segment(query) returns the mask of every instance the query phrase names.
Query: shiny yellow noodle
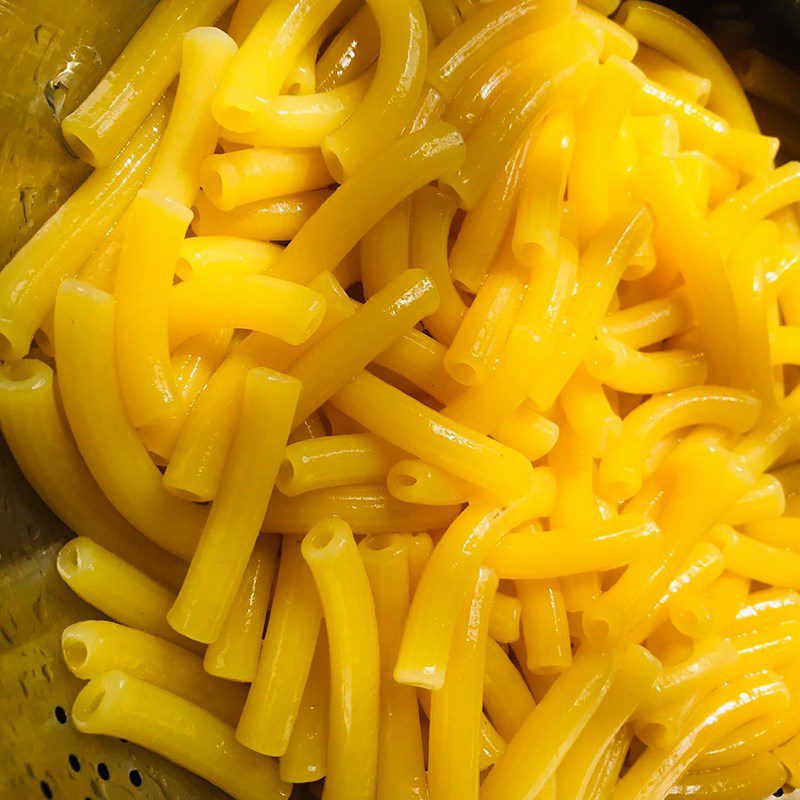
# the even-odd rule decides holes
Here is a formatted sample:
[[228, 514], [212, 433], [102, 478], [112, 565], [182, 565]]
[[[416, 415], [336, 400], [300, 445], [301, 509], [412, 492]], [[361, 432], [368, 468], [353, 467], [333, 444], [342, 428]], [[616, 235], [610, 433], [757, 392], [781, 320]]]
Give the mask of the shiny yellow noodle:
[[468, 586], [475, 578], [476, 571], [485, 560], [486, 554], [506, 533], [525, 520], [547, 513], [552, 503], [552, 486], [544, 485], [553, 481], [549, 472], [540, 476], [539, 487], [525, 496], [507, 505], [499, 505], [491, 498], [479, 497], [470, 504], [447, 529], [427, 561], [412, 601], [394, 674], [397, 681], [432, 689], [441, 688], [445, 678], [449, 648], [456, 619]]
[[245, 699], [245, 688], [208, 675], [204, 670], [201, 658], [173, 643], [149, 633], [109, 621], [89, 620], [72, 624], [63, 630], [61, 641], [62, 654], [69, 671], [82, 680], [90, 680], [113, 669], [121, 671], [171, 692], [203, 708], [231, 725], [236, 723]]
[[536, 531], [525, 527], [506, 535], [488, 554], [485, 563], [495, 569], [502, 578], [529, 580], [572, 575], [593, 570], [608, 570], [634, 561], [639, 554], [652, 548], [659, 535], [658, 527], [648, 517], [624, 514], [586, 527], [545, 531]]
[[642, 348], [688, 331], [693, 325], [691, 309], [686, 293], [676, 292], [667, 296], [643, 302], [608, 314], [600, 327], [600, 332], [634, 348]]
[[279, 245], [231, 236], [196, 236], [185, 239], [181, 244], [175, 270], [176, 274], [184, 281], [195, 278], [214, 277], [225, 275], [269, 274], [271, 267], [275, 262], [282, 249]]
[[592, 777], [607, 749], [638, 706], [651, 690], [659, 675], [661, 666], [657, 659], [644, 648], [638, 645], [628, 645], [619, 655], [619, 665], [608, 691], [592, 717], [572, 745], [557, 770], [556, 785], [556, 797], [560, 800], [584, 800], [590, 796], [589, 791]]
[[489, 609], [498, 584], [497, 576], [489, 569], [480, 568], [470, 582], [474, 588], [461, 599], [461, 606], [454, 627], [448, 662], [452, 667], [445, 679], [443, 686], [432, 694], [431, 703], [428, 761], [428, 778], [431, 797], [443, 800], [478, 800], [480, 779], [479, 770], [479, 733], [483, 700], [483, 684], [487, 642]]
[[664, 7], [645, 0], [626, 0], [619, 10], [616, 20], [640, 41], [689, 70], [711, 80], [711, 87], [708, 106], [729, 121], [731, 125], [746, 131], [758, 132], [758, 127], [743, 89], [725, 58], [710, 39], [697, 27], [680, 15]]
[[590, 7], [590, 4], [578, 3], [575, 13], [575, 18], [583, 25], [599, 31], [603, 38], [603, 48], [600, 59], [604, 61], [611, 56], [614, 56], [630, 62], [638, 51], [638, 41], [615, 21], [611, 20], [608, 16]]
[[377, 58], [380, 45], [380, 34], [374, 17], [369, 7], [365, 5], [355, 13], [351, 19], [344, 25], [321, 55], [317, 64], [317, 84], [320, 90], [328, 91], [339, 87], [363, 74]]
[[467, 310], [467, 306], [454, 284], [448, 257], [449, 233], [456, 208], [455, 199], [442, 189], [425, 186], [414, 195], [413, 203], [409, 260], [412, 267], [426, 269], [432, 277], [439, 295], [439, 307], [424, 319], [425, 328], [439, 341], [449, 345], [452, 341]]
[[[142, 533], [168, 551], [188, 560], [192, 555], [207, 514], [206, 510], [176, 498], [164, 489], [161, 475], [129, 421], [117, 379], [117, 361], [115, 351], [115, 300], [106, 293], [75, 281], [65, 281], [60, 287], [56, 304], [55, 323], [58, 359], [58, 381], [65, 412], [80, 452], [100, 488], [119, 512]], [[97, 403], [97, 397], [105, 398], [102, 404]]]
[[535, 705], [532, 695], [519, 671], [501, 646], [490, 637], [486, 643], [485, 667], [483, 679], [483, 701], [492, 722], [502, 736], [507, 740], [513, 737]]
[[681, 96], [692, 103], [702, 106], [706, 105], [710, 96], [712, 83], [707, 77], [703, 77], [681, 66], [677, 63], [663, 55], [656, 49], [640, 44], [633, 61], [634, 65], [640, 68], [652, 82], [659, 84]]
[[510, 643], [515, 641], [520, 637], [521, 603], [517, 597], [499, 591], [496, 595], [491, 608], [489, 620], [489, 636], [497, 642]]
[[319, 592], [328, 636], [331, 670], [331, 693], [327, 766], [325, 789], [327, 800], [368, 800], [375, 795], [377, 777], [380, 673], [379, 644], [375, 610], [368, 579], [349, 526], [339, 519], [331, 518], [318, 522], [302, 540], [302, 553], [310, 568]]
[[760, 800], [771, 795], [784, 785], [788, 772], [776, 755], [764, 752], [750, 757], [729, 766], [706, 772], [693, 772], [679, 780], [671, 793], [679, 797], [691, 797], [703, 800], [710, 798], [717, 800]]
[[346, 521], [357, 534], [378, 533], [437, 531], [447, 527], [461, 510], [460, 505], [430, 506], [404, 503], [391, 496], [383, 484], [369, 484], [314, 491], [292, 498], [277, 494], [272, 500], [262, 526], [262, 531], [272, 533], [301, 534], [321, 518], [335, 515]]
[[[411, 198], [406, 198], [391, 210], [364, 235], [357, 250], [360, 268], [360, 278], [365, 298], [370, 298], [411, 266], [410, 247], [412, 205]], [[428, 270], [427, 261], [422, 268]]]
[[284, 800], [291, 793], [291, 785], [280, 781], [277, 762], [248, 750], [235, 741], [232, 727], [205, 710], [170, 692], [119, 671], [111, 671], [95, 678], [81, 690], [73, 705], [72, 718], [79, 731], [127, 739], [170, 760], [201, 776], [239, 800]]
[[304, 284], [323, 271], [332, 269], [381, 218], [401, 201], [448, 169], [463, 162], [465, 147], [458, 131], [443, 123], [434, 123], [422, 130], [402, 137], [372, 158], [331, 195], [284, 251], [275, 268], [275, 274]]
[[248, 372], [236, 434], [233, 440], [222, 479], [188, 570], [187, 576], [168, 617], [171, 626], [190, 638], [207, 643], [214, 642], [220, 634], [227, 615], [230, 611], [256, 541], [267, 508], [286, 443], [301, 384], [295, 379], [265, 368], [256, 368]]
[[20, 359], [27, 354], [34, 334], [53, 306], [61, 280], [74, 277], [95, 249], [99, 247], [112, 226], [117, 225], [141, 184], [151, 163], [169, 112], [169, 102], [161, 101], [134, 134], [115, 160], [106, 168], [96, 170], [65, 202], [4, 267], [0, 276], [0, 355], [6, 360]]
[[786, 509], [786, 499], [783, 486], [778, 477], [767, 473], [756, 479], [751, 489], [742, 496], [723, 521], [734, 526], [750, 523], [759, 520], [769, 520], [781, 516]]
[[155, 155], [151, 169], [144, 183], [144, 188], [156, 191], [183, 205], [191, 205], [199, 189], [201, 162], [214, 152], [220, 130], [211, 113], [211, 100], [225, 71], [236, 53], [235, 41], [216, 27], [194, 28], [184, 36], [179, 83], [169, 121]]
[[440, 506], [466, 503], [479, 491], [476, 487], [438, 468], [418, 459], [400, 459], [393, 464], [386, 475], [387, 488], [392, 496], [404, 502]]
[[570, 666], [572, 662], [572, 653], [567, 613], [560, 581], [556, 578], [521, 580], [515, 582], [516, 590], [521, 602], [521, 624], [524, 641], [524, 666], [535, 674], [542, 675], [558, 674]]
[[283, 537], [280, 564], [270, 613], [256, 671], [236, 732], [236, 739], [249, 748], [265, 755], [282, 756], [287, 752], [295, 722], [300, 711], [303, 692], [307, 682], [319, 636], [322, 613], [318, 595], [311, 573], [302, 557], [299, 540], [292, 537]]
[[616, 666], [616, 657], [597, 653], [582, 646], [570, 668], [561, 674], [544, 697], [526, 719], [484, 781], [481, 790], [481, 800], [498, 800], [513, 797], [534, 797], [555, 772], [571, 746], [590, 720], [608, 691]]
[[87, 537], [77, 537], [63, 546], [59, 552], [56, 565], [60, 576], [78, 596], [107, 616], [124, 625], [151, 633], [195, 652], [203, 652], [198, 646], [172, 630], [166, 620], [166, 615], [175, 595], [166, 588], [134, 567], [120, 559]]
[[380, 537], [368, 537], [359, 544], [359, 550], [370, 585], [375, 606], [380, 648], [380, 712], [377, 778], [377, 796], [383, 800], [405, 800], [410, 797], [426, 797], [427, 785], [423, 754], [423, 745], [416, 688], [396, 683], [392, 674], [409, 606], [410, 590], [409, 555], [408, 541], [401, 535]]
[[234, 236], [265, 241], [284, 241], [292, 238], [331, 194], [329, 190], [323, 189], [244, 205], [227, 212], [219, 210], [206, 196], [204, 192], [200, 192], [195, 201], [195, 217], [191, 227], [197, 236]]
[[597, 381], [581, 366], [576, 371], [564, 387], [559, 398], [561, 407], [570, 426], [585, 445], [593, 458], [602, 458], [615, 444], [621, 435], [623, 428], [622, 420], [609, 403], [608, 397], [601, 383]]
[[[275, 572], [277, 568], [280, 541], [274, 537], [266, 537], [257, 541], [249, 560], [231, 608], [226, 617], [219, 635], [208, 647], [205, 654], [203, 664], [207, 673], [232, 681], [252, 683], [256, 671]], [[238, 723], [238, 715], [233, 722]]]
[[761, 409], [760, 401], [751, 392], [714, 386], [696, 386], [649, 399], [632, 411], [623, 422], [622, 436], [601, 461], [598, 478], [602, 495], [611, 499], [625, 500], [634, 496], [643, 484], [645, 459], [659, 441], [680, 428], [697, 425], [717, 425], [742, 434], [750, 429], [758, 419]]
[[6, 442], [25, 477], [48, 506], [79, 536], [90, 536], [101, 546], [171, 589], [177, 589], [185, 573], [185, 565], [177, 558], [144, 538], [113, 507], [93, 478], [76, 446], [56, 396], [53, 371], [44, 363], [30, 358], [0, 366], [0, 427]]
[[88, 97], [61, 124], [64, 137], [70, 149], [83, 160], [97, 167], [107, 167], [124, 151], [123, 146], [137, 136], [136, 132], [146, 121], [147, 117], [179, 72], [185, 33], [199, 27], [212, 25], [230, 4], [230, 0], [203, 0], [199, 3], [188, 0], [162, 0], [156, 6]]

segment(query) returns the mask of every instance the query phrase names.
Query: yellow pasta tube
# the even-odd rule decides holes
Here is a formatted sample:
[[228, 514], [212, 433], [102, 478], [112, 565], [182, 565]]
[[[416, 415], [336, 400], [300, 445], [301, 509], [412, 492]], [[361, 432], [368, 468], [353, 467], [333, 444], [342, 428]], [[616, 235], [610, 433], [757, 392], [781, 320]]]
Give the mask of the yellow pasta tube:
[[676, 158], [679, 150], [680, 141], [677, 123], [672, 115], [664, 114], [656, 116], [632, 116], [628, 123], [637, 148], [642, 157], [649, 155], [663, 155]]
[[621, 438], [600, 462], [599, 483], [603, 495], [613, 499], [623, 500], [631, 497], [642, 487], [645, 458], [657, 442], [680, 428], [692, 425], [719, 425], [742, 434], [754, 425], [760, 413], [760, 403], [754, 395], [745, 391], [712, 386], [696, 386], [649, 399], [632, 411], [624, 420]]
[[268, 274], [271, 266], [276, 260], [282, 249], [278, 245], [232, 236], [196, 236], [185, 239], [181, 244], [175, 270], [176, 274], [184, 281], [196, 278], [218, 277], [224, 275], [235, 276], [257, 274]]
[[456, 167], [463, 161], [465, 148], [462, 138], [454, 128], [443, 123], [433, 123], [422, 130], [402, 137], [375, 156], [337, 189], [284, 251], [275, 268], [275, 274], [305, 284], [322, 271], [334, 268], [372, 226], [406, 197], [450, 168]]
[[239, 800], [274, 800], [288, 798], [292, 786], [280, 780], [276, 761], [247, 750], [235, 741], [231, 727], [208, 712], [175, 694], [119, 671], [111, 671], [95, 678], [80, 692], [73, 707], [72, 718], [77, 728], [83, 733], [95, 733], [127, 739], [168, 759], [201, 776]]
[[800, 620], [788, 620], [775, 625], [765, 626], [761, 629], [739, 634], [730, 639], [738, 654], [737, 664], [745, 673], [759, 669], [780, 669], [796, 662], [800, 643]]
[[464, 208], [473, 209], [487, 189], [491, 179], [525, 131], [536, 125], [557, 104], [558, 100], [585, 83], [589, 73], [596, 64], [598, 39], [589, 35], [576, 35], [566, 42], [541, 48], [524, 75], [513, 80], [503, 95], [489, 109], [469, 137], [469, 147], [463, 164], [449, 169], [441, 177], [441, 182], [455, 190]]
[[328, 436], [290, 444], [287, 448], [276, 481], [277, 488], [286, 496], [295, 496], [309, 491], [351, 484], [376, 483], [384, 480], [391, 466], [402, 458], [403, 452], [384, 442], [372, 434], [348, 434], [336, 436]]
[[318, 148], [326, 137], [335, 132], [351, 114], [363, 97], [372, 77], [372, 69], [366, 73], [343, 85], [328, 91], [307, 95], [280, 95], [272, 100], [268, 108], [262, 109], [259, 116], [261, 127], [256, 131], [245, 133], [223, 130], [221, 136], [225, 142], [250, 145], [254, 147], [291, 148]]
[[412, 796], [426, 796], [427, 790], [416, 688], [396, 683], [392, 674], [409, 606], [409, 556], [407, 542], [400, 536], [368, 537], [360, 542], [359, 549], [374, 599], [380, 649], [380, 712], [377, 778], [377, 797], [387, 800], [400, 800]]
[[641, 43], [632, 62], [643, 71], [650, 80], [674, 92], [692, 103], [702, 106], [706, 106], [711, 93], [712, 81], [708, 78], [692, 72], [664, 55], [658, 50]]
[[787, 588], [800, 589], [800, 553], [791, 551], [761, 542], [738, 532], [726, 525], [717, 525], [712, 531], [713, 542], [723, 551], [727, 569], [740, 576]]
[[411, 198], [407, 198], [391, 210], [369, 231], [363, 237], [358, 248], [361, 281], [365, 298], [370, 298], [410, 267]]
[[504, 497], [518, 496], [529, 491], [531, 486], [532, 468], [529, 460], [517, 452], [449, 419], [370, 374], [362, 372], [330, 399], [333, 405], [386, 440], [459, 477]]
[[616, 16], [616, 21], [640, 41], [692, 71], [709, 79], [711, 83], [708, 105], [736, 127], [758, 133], [758, 127], [743, 90], [727, 61], [708, 37], [687, 19], [668, 9], [645, 0], [626, 0]]
[[521, 602], [521, 623], [524, 640], [525, 667], [534, 673], [547, 675], [562, 672], [572, 664], [572, 654], [567, 612], [560, 582], [556, 579], [516, 581], [516, 590]]
[[728, 514], [724, 517], [723, 521], [734, 526], [751, 523], [762, 520], [769, 520], [781, 516], [786, 509], [786, 499], [783, 487], [779, 479], [773, 475], [766, 474], [758, 478], [753, 485], [737, 502]]
[[763, 175], [754, 178], [732, 194], [714, 210], [710, 217], [711, 230], [724, 255], [729, 255], [739, 241], [750, 228], [761, 220], [800, 200], [800, 163], [789, 162]]
[[506, 535], [487, 556], [486, 563], [497, 571], [501, 578], [526, 579], [537, 579], [572, 575], [593, 570], [607, 570], [628, 563], [644, 550], [650, 548], [659, 535], [658, 527], [649, 518], [637, 515], [622, 515], [598, 523], [588, 529], [541, 531], [522, 529]]
[[185, 564], [140, 535], [114, 508], [98, 486], [80, 455], [56, 398], [52, 369], [44, 363], [30, 358], [0, 366], [0, 428], [16, 462], [31, 485], [52, 510], [79, 536], [90, 536], [100, 545], [171, 589], [178, 587], [185, 573]]
[[711, 170], [709, 164], [710, 160], [695, 151], [683, 151], [674, 156], [682, 179], [692, 195], [696, 207], [702, 213], [708, 210], [710, 203], [711, 181]]
[[599, 761], [619, 731], [654, 685], [660, 671], [660, 663], [646, 649], [638, 645], [629, 645], [619, 655], [619, 666], [607, 693], [589, 722], [576, 739], [558, 768], [556, 782], [556, 796], [565, 800], [584, 800]]
[[616, 784], [628, 753], [633, 736], [629, 726], [624, 726], [613, 739], [604, 752], [593, 774], [585, 795], [593, 800], [609, 800]]
[[603, 48], [600, 59], [604, 61], [611, 56], [617, 57], [630, 62], [636, 54], [638, 47], [638, 42], [634, 36], [629, 33], [616, 22], [609, 19], [607, 15], [595, 9], [591, 8], [589, 4], [578, 3], [575, 13], [576, 19], [582, 24], [601, 33], [603, 38]]
[[96, 170], [50, 218], [4, 267], [0, 279], [0, 355], [6, 360], [20, 359], [27, 354], [34, 334], [52, 308], [58, 287], [63, 279], [74, 277], [114, 224], [118, 222], [139, 188], [151, 163], [168, 115], [168, 102], [162, 101], [153, 110], [114, 161], [106, 168]]
[[195, 202], [195, 217], [191, 227], [197, 236], [233, 236], [266, 241], [283, 241], [292, 239], [331, 194], [327, 188], [244, 205], [227, 212], [219, 210], [203, 192], [199, 193]]
[[392, 496], [404, 502], [438, 506], [459, 504], [467, 502], [479, 491], [474, 486], [444, 471], [418, 459], [404, 459], [394, 462], [386, 475], [387, 488]]
[[790, 698], [786, 686], [775, 673], [763, 671], [736, 680], [722, 686], [701, 702], [687, 720], [685, 729], [678, 742], [666, 749], [648, 748], [620, 781], [614, 795], [615, 800], [632, 800], [636, 798], [651, 800], [662, 800], [707, 744], [756, 716], [783, 710], [788, 706]]
[[677, 293], [664, 297], [648, 301], [608, 314], [601, 326], [601, 332], [633, 348], [640, 348], [648, 346], [685, 332], [692, 327], [691, 307], [685, 294]]
[[492, 54], [510, 42], [532, 31], [550, 26], [567, 18], [572, 10], [570, 4], [561, 0], [544, 6], [531, 2], [516, 2], [512, 0], [503, 0], [497, 4], [489, 4], [474, 14], [434, 49], [429, 56], [426, 79], [446, 100], [450, 100], [464, 79]]
[[296, 345], [305, 342], [319, 327], [326, 312], [326, 301], [322, 295], [310, 288], [265, 275], [247, 275], [239, 277], [223, 276], [185, 281], [172, 288], [169, 297], [169, 344], [173, 349], [190, 337], [207, 330], [221, 328], [238, 328], [257, 331]]
[[770, 796], [784, 785], [788, 773], [778, 757], [769, 753], [760, 753], [735, 764], [708, 772], [694, 772], [678, 781], [672, 792], [680, 797], [687, 796], [702, 798], [719, 798], [719, 800], [740, 800], [744, 798], [761, 798]]
[[432, 506], [418, 505], [402, 502], [391, 496], [384, 485], [369, 484], [314, 491], [292, 498], [277, 494], [272, 499], [261, 530], [272, 533], [301, 534], [321, 518], [335, 515], [346, 521], [357, 534], [378, 533], [393, 533], [398, 531], [419, 532], [440, 530], [447, 527], [461, 510], [459, 505]]
[[535, 797], [555, 771], [571, 746], [594, 714], [608, 690], [615, 667], [614, 657], [597, 653], [582, 647], [569, 670], [561, 674], [542, 700], [529, 715], [485, 779], [481, 789], [481, 800], [497, 800], [510, 797]]
[[533, 142], [525, 164], [525, 174], [519, 199], [513, 233], [512, 245], [515, 255], [525, 263], [531, 263], [539, 247], [551, 258], [556, 258], [559, 250], [559, 235], [568, 173], [573, 151], [575, 136], [575, 124], [572, 115], [564, 111], [555, 111], [546, 118]]
[[[226, 617], [218, 637], [208, 646], [204, 658], [204, 669], [210, 674], [233, 681], [252, 682], [256, 672], [273, 579], [278, 562], [279, 540], [274, 537], [267, 537], [256, 542], [230, 610]], [[238, 723], [238, 715], [232, 723]]]
[[474, 587], [463, 602], [455, 623], [448, 661], [452, 667], [442, 687], [432, 694], [430, 719], [428, 779], [431, 797], [446, 800], [460, 798], [477, 800], [479, 792], [479, 734], [483, 694], [484, 668], [488, 635], [488, 619], [492, 598], [499, 582], [491, 570], [481, 568], [472, 583]]
[[369, 7], [365, 5], [356, 12], [353, 16], [340, 30], [319, 58], [317, 65], [317, 82], [319, 89], [327, 91], [340, 87], [365, 72], [378, 56], [380, 45], [380, 34], [374, 17]]
[[230, 725], [235, 724], [245, 699], [244, 688], [211, 676], [205, 672], [200, 658], [173, 643], [143, 631], [108, 621], [88, 620], [69, 625], [63, 632], [61, 640], [62, 654], [68, 669], [81, 680], [90, 680], [112, 670], [121, 671], [173, 693], [205, 709]]
[[765, 416], [734, 448], [734, 452], [741, 457], [747, 468], [756, 472], [766, 470], [776, 461], [796, 442], [800, 425], [800, 393], [795, 389], [778, 407], [777, 412]]
[[136, 195], [125, 222], [125, 236], [119, 260], [114, 289], [116, 304], [116, 349], [120, 386], [132, 422], [136, 427], [159, 422], [170, 416], [178, 403], [171, 368], [167, 327], [169, 300], [178, 250], [191, 218], [190, 209], [153, 190], [143, 189]]
[[745, 91], [787, 111], [794, 116], [800, 116], [800, 100], [797, 95], [800, 84], [800, 75], [796, 72], [755, 50], [747, 49], [737, 54], [734, 66], [737, 78]]
[[579, 367], [564, 387], [560, 396], [560, 403], [569, 424], [577, 436], [585, 445], [593, 457], [602, 458], [614, 445], [622, 433], [623, 423], [619, 416], [615, 413], [601, 384], [592, 378], [584, 367]]
[[405, 272], [372, 297], [351, 316], [320, 340], [295, 362], [289, 373], [302, 382], [302, 390], [295, 417], [296, 425], [333, 396], [332, 404], [338, 408], [338, 394], [351, 378], [367, 380], [372, 376], [357, 375], [372, 359], [429, 313], [436, 308], [438, 297], [434, 283], [425, 271], [413, 269]]
[[197, 646], [172, 630], [166, 620], [166, 614], [174, 596], [169, 590], [86, 537], [77, 537], [63, 546], [59, 552], [56, 566], [61, 577], [78, 596], [112, 619], [124, 625], [145, 631], [197, 652]]
[[654, 236], [661, 257], [683, 275], [687, 293], [699, 330], [704, 352], [709, 364], [709, 377], [711, 381], [724, 382], [732, 372], [735, 360], [736, 318], [733, 297], [719, 254], [713, 246], [707, 226], [701, 213], [696, 210], [674, 164], [665, 158], [653, 157], [641, 162], [636, 179], [637, 187], [652, 209], [658, 224]]
[[529, 268], [518, 260], [508, 248], [503, 251], [493, 265], [490, 272], [463, 318], [443, 361], [446, 370], [458, 382], [468, 386], [480, 385], [486, 382], [494, 368], [501, 350], [512, 328], [521, 303]]
[[522, 676], [501, 646], [490, 637], [486, 642], [485, 665], [483, 680], [483, 701], [489, 716], [500, 734], [507, 740], [512, 738], [534, 707], [534, 700]]
[[213, 152], [219, 135], [219, 127], [211, 114], [211, 100], [225, 71], [236, 53], [236, 44], [228, 35], [214, 27], [192, 29], [183, 37], [183, 49], [177, 93], [168, 124], [157, 150], [152, 167], [144, 183], [144, 188], [156, 191], [183, 205], [191, 205], [199, 188], [199, 174], [201, 162]]
[[170, 625], [190, 638], [208, 643], [216, 640], [234, 601], [265, 514], [288, 436], [300, 389], [298, 380], [264, 368], [255, 368], [248, 373], [237, 430], [228, 458], [227, 467], [190, 565], [186, 579], [168, 616]]
[[242, 132], [251, 132], [261, 128], [260, 109], [269, 107], [271, 100], [279, 94], [292, 69], [306, 46], [315, 36], [337, 4], [334, 0], [328, 0], [309, 6], [300, 6], [293, 0], [281, 0], [268, 4], [243, 41], [212, 102], [212, 110], [216, 119], [224, 128]]
[[[61, 284], [56, 305], [55, 324], [58, 353], [58, 381], [65, 412], [80, 452], [102, 491], [122, 515], [146, 536], [172, 553], [188, 560], [193, 552], [206, 517], [206, 511], [176, 498], [164, 489], [161, 474], [138, 437], [128, 418], [118, 383], [115, 348], [115, 300], [106, 293], [75, 281], [67, 281]], [[105, 398], [102, 404], [97, 403], [97, 397]]]
[[316, 150], [251, 148], [221, 154], [209, 155], [203, 162], [201, 172], [201, 185], [206, 195], [218, 208], [228, 211], [245, 204], [323, 188], [332, 182], [320, 153]]
[[236, 732], [236, 739], [252, 750], [269, 755], [283, 756], [289, 747], [291, 734], [301, 706], [301, 700], [311, 667], [319, 632], [322, 612], [312, 576], [301, 555], [300, 544], [295, 538], [284, 537], [279, 568], [273, 600], [258, 664]]
[[777, 547], [798, 550], [800, 546], [800, 526], [797, 519], [790, 517], [779, 517], [771, 519], [760, 519], [746, 524], [743, 529], [744, 533], [758, 540]]
[[490, 613], [489, 622], [489, 634], [496, 642], [509, 643], [516, 641], [520, 637], [521, 603], [518, 598], [503, 592], [498, 592], [495, 596]]
[[237, 45], [241, 45], [259, 18], [263, 13], [270, 0], [240, 0], [236, 4], [230, 22], [227, 27], [227, 32], [235, 41]]
[[571, 375], [583, 359], [607, 310], [620, 276], [634, 253], [649, 234], [653, 222], [649, 213], [643, 206], [627, 204], [617, 212], [592, 241], [582, 255], [575, 292], [567, 306], [561, 330], [553, 345], [556, 361], [546, 374], [540, 376], [537, 387], [530, 395], [541, 409], [550, 407]]
[[417, 0], [370, 0], [369, 7], [376, 21], [381, 41], [380, 55], [374, 77], [361, 102], [341, 127], [323, 142], [322, 149], [331, 174], [339, 181], [351, 176], [359, 167], [394, 141], [412, 118], [425, 79], [424, 60], [427, 49], [427, 28], [422, 4]]
[[463, 299], [454, 285], [448, 258], [448, 237], [456, 206], [453, 198], [440, 189], [425, 186], [414, 195], [413, 203], [409, 260], [411, 266], [426, 269], [432, 277], [439, 295], [439, 307], [423, 321], [435, 338], [447, 344], [452, 341], [467, 309]]
[[577, 115], [575, 145], [569, 170], [568, 197], [577, 214], [579, 239], [583, 246], [592, 239], [611, 214], [610, 192], [612, 161], [607, 156], [618, 137], [622, 123], [631, 106], [638, 87], [636, 79], [628, 64], [620, 59], [611, 58], [601, 67], [583, 106]]
[[326, 769], [330, 686], [329, 681], [328, 644], [323, 630], [319, 636], [297, 715], [293, 725], [288, 745], [279, 762], [281, 779], [291, 783], [305, 783], [312, 782], [324, 777]]
[[520, 142], [510, 153], [488, 186], [484, 195], [464, 217], [456, 239], [451, 250], [449, 259], [451, 272], [457, 276], [459, 283], [475, 294], [481, 287], [496, 261], [496, 257], [501, 250], [499, 258], [504, 260], [509, 257], [510, 249], [501, 246], [512, 218], [522, 178], [523, 167], [528, 149], [528, 138], [523, 136]]
[[398, 681], [433, 689], [441, 687], [446, 672], [448, 650], [456, 617], [467, 586], [474, 580], [475, 571], [483, 562], [488, 551], [509, 531], [525, 520], [544, 514], [551, 501], [547, 496], [552, 490], [552, 473], [541, 473], [539, 486], [527, 495], [504, 506], [499, 506], [489, 498], [479, 497], [465, 509], [447, 529], [428, 560], [413, 598], [394, 675]]
[[367, 798], [374, 797], [377, 777], [380, 666], [378, 634], [374, 606], [367, 577], [349, 526], [339, 519], [331, 518], [317, 523], [302, 541], [302, 553], [312, 572], [320, 595], [329, 643], [331, 670], [331, 698], [326, 793], [329, 800]]
[[725, 632], [731, 635], [749, 631], [764, 625], [800, 618], [800, 595], [796, 591], [776, 588], [758, 590], [750, 594], [737, 610], [734, 618], [725, 628]]

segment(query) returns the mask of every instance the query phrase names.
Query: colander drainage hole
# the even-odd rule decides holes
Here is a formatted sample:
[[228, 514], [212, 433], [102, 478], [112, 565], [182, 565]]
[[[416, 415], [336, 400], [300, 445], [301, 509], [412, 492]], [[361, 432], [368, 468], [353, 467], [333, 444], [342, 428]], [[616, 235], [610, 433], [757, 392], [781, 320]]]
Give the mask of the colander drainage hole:
[[75, 754], [70, 754], [68, 757], [69, 765], [73, 771], [78, 772], [81, 770], [81, 764], [78, 758]]
[[132, 769], [129, 773], [129, 779], [131, 783], [134, 787], [138, 788], [142, 785], [143, 781], [142, 777], [138, 770]]
[[55, 716], [57, 720], [61, 725], [66, 724], [67, 720], [67, 714], [64, 708], [60, 705], [55, 707]]
[[108, 766], [104, 762], [100, 762], [97, 766], [97, 770], [99, 777], [105, 781], [110, 780], [110, 772]]
[[43, 796], [49, 800], [53, 799], [53, 793], [49, 785], [46, 781], [42, 780], [40, 783], [40, 788]]

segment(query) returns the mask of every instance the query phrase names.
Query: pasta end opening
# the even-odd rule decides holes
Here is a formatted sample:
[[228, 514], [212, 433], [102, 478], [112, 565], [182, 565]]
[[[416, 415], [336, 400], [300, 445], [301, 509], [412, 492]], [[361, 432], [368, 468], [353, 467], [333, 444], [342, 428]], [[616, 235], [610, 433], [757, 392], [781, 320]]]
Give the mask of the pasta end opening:
[[68, 634], [63, 638], [62, 645], [63, 657], [69, 669], [74, 672], [83, 668], [88, 660], [89, 653], [88, 648], [85, 642], [77, 636], [73, 634]]

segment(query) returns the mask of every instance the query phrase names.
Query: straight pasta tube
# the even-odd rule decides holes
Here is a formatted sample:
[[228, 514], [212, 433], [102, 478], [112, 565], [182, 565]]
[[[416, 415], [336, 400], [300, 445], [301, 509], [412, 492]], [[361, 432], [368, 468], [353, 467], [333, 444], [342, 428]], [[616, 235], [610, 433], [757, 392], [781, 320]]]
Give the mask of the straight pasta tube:
[[312, 572], [320, 594], [329, 642], [331, 670], [331, 700], [328, 759], [325, 791], [327, 800], [367, 800], [375, 795], [377, 774], [380, 666], [378, 635], [374, 606], [368, 580], [351, 531], [341, 520], [333, 518], [318, 523], [303, 540], [302, 552]]
[[85, 733], [95, 733], [124, 738], [161, 755], [210, 781], [239, 800], [282, 800], [289, 797], [292, 786], [280, 780], [276, 761], [249, 751], [235, 741], [231, 727], [208, 712], [176, 695], [119, 671], [111, 671], [92, 680], [76, 698], [72, 715], [76, 728]]
[[228, 459], [228, 465], [191, 562], [186, 579], [168, 616], [171, 626], [197, 641], [212, 642], [218, 637], [231, 607], [259, 532], [285, 447], [300, 388], [299, 381], [264, 368], [255, 368], [248, 373], [237, 431]]

